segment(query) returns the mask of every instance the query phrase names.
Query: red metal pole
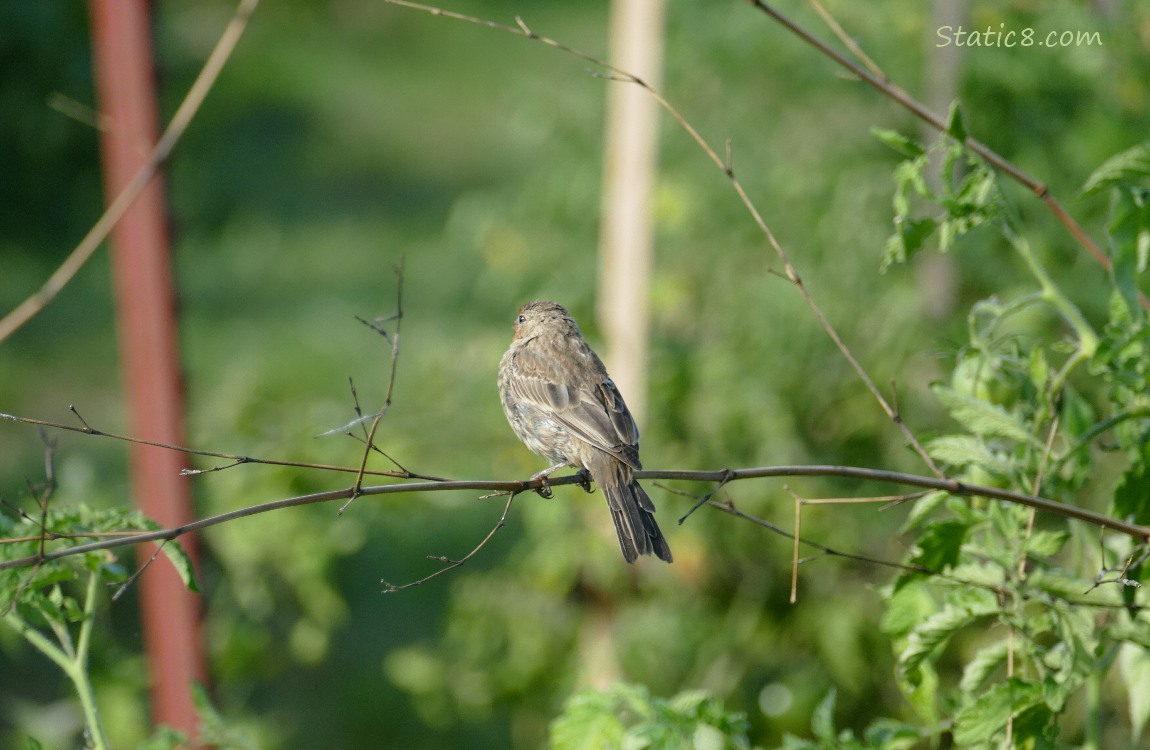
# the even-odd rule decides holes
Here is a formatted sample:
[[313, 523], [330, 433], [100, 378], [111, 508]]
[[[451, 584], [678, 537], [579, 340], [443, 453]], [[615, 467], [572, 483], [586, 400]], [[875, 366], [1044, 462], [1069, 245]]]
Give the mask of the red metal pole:
[[[113, 230], [111, 244], [121, 356], [131, 435], [166, 443], [184, 444], [183, 387], [179, 354], [175, 296], [162, 180], [158, 174]], [[147, 0], [91, 0], [94, 65], [100, 108], [111, 126], [100, 138], [106, 189], [109, 201], [127, 184], [146, 158], [146, 151], [159, 137], [150, 31], [150, 9]], [[198, 598], [185, 588], [173, 568], [161, 557], [140, 577], [141, 613], [152, 695], [153, 723], [165, 724], [193, 736], [197, 724], [190, 692], [191, 681], [206, 681]], [[132, 491], [143, 513], [166, 527], [184, 523], [194, 518], [189, 481], [179, 475], [183, 458], [177, 453], [147, 446], [131, 445]], [[189, 535], [181, 541], [195, 562], [196, 539]], [[142, 562], [152, 556], [155, 547], [141, 546], [137, 556]]]

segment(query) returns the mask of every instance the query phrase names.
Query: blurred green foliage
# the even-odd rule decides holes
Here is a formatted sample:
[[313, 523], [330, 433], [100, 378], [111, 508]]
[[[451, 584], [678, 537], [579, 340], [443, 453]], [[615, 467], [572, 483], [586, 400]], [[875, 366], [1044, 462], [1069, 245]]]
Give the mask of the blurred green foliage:
[[[508, 35], [364, 0], [328, 3], [265, 2], [168, 168], [193, 446], [253, 455], [355, 465], [359, 444], [319, 434], [351, 418], [350, 375], [367, 410], [384, 398], [389, 350], [352, 316], [388, 316], [396, 304], [393, 266], [405, 257], [403, 337], [395, 399], [376, 440], [412, 471], [451, 477], [524, 477], [542, 467], [507, 429], [495, 392], [495, 370], [517, 305], [536, 296], [563, 300], [594, 342], [595, 255], [605, 86], [579, 60]], [[797, 605], [788, 604], [790, 543], [753, 526], [701, 511], [670, 533], [675, 565], [622, 564], [600, 498], [573, 489], [515, 500], [508, 526], [466, 567], [413, 589], [381, 597], [380, 578], [401, 584], [436, 569], [426, 555], [462, 556], [498, 521], [504, 501], [461, 492], [360, 499], [341, 517], [329, 506], [295, 508], [223, 525], [207, 532], [203, 582], [214, 699], [229, 724], [248, 728], [264, 747], [539, 747], [573, 691], [623, 678], [663, 697], [701, 689], [747, 717], [751, 743], [769, 747], [814, 728], [816, 747], [833, 746], [836, 726], [881, 748], [880, 715], [929, 722], [936, 693], [903, 695], [894, 673], [955, 684], [978, 638], [964, 630], [938, 658], [910, 664], [891, 645], [909, 632], [906, 618], [954, 605], [907, 582], [887, 609], [882, 568], [827, 559], [802, 567]], [[979, 299], [1017, 300], [1034, 286], [1025, 263], [1002, 236], [983, 226], [955, 239], [940, 278], [931, 249], [878, 273], [890, 231], [897, 159], [869, 130], [911, 131], [914, 121], [743, 3], [670, 3], [664, 92], [712, 143], [732, 139], [732, 165], [822, 306], [877, 383], [897, 382], [901, 413], [917, 433], [941, 440], [956, 429], [929, 385], [965, 365], [964, 383], [1006, 409], [1035, 395], [1003, 392], [1035, 377], [1034, 341], [1057, 341], [1068, 329], [1046, 306], [1022, 309], [978, 349]], [[643, 461], [652, 469], [810, 463], [922, 469], [786, 282], [768, 273], [776, 261], [721, 175], [665, 117], [658, 184], [650, 413], [643, 418]], [[1111, 223], [1113, 187], [1072, 198], [1102, 160], [1143, 140], [1150, 117], [1150, 7], [1057, 1], [971, 4], [972, 25], [1101, 30], [1101, 48], [965, 49], [959, 91], [969, 132], [1047, 183], [1095, 238]], [[77, 5], [0, 5], [0, 297], [5, 312], [38, 286], [96, 217], [101, 203], [95, 131], [48, 106], [57, 95], [94, 107], [84, 15]], [[107, 259], [98, 255], [53, 305], [0, 347], [0, 410], [63, 421], [71, 402], [97, 428], [123, 431]], [[919, 509], [931, 535], [899, 536], [907, 514], [822, 505], [805, 513], [803, 533], [828, 545], [895, 561], [906, 553], [956, 560], [955, 539], [993, 532], [996, 510]], [[133, 746], [149, 734], [132, 589], [110, 608], [89, 668], [113, 746]], [[1032, 251], [1095, 330], [1118, 324], [1108, 278], [1034, 199], [1004, 185]], [[887, 1], [825, 4], [896, 82], [920, 91], [935, 37], [925, 10]], [[157, 52], [165, 113], [172, 113], [233, 10], [231, 3], [167, 0], [157, 4]], [[61, 435], [55, 504], [113, 508], [129, 501], [122, 445]], [[54, 721], [65, 685], [0, 630], [8, 685], [0, 695], [0, 744], [13, 744]], [[200, 515], [345, 484], [346, 476], [247, 465], [195, 479]], [[604, 3], [467, 1], [450, 7], [508, 23], [518, 13], [537, 31], [599, 56], [607, 47]], [[39, 478], [43, 447], [32, 429], [2, 424], [0, 496], [31, 508], [24, 481]], [[1093, 480], [1070, 482], [1073, 501], [1106, 512], [1127, 463], [1091, 447]], [[744, 510], [789, 527], [792, 503], [781, 485], [761, 481], [723, 489]], [[804, 497], [886, 494], [889, 488], [832, 479], [791, 481]], [[1101, 685], [1117, 736], [1130, 737], [1116, 684]], [[693, 501], [650, 487], [666, 526]], [[1109, 396], [1075, 375], [1083, 409], [1104, 410]], [[797, 4], [784, 10], [828, 38], [813, 10]], [[1060, 739], [1075, 743], [1087, 730], [1069, 720]], [[1085, 532], [1069, 553], [1092, 562]], [[1127, 473], [1128, 504], [1145, 481]]]

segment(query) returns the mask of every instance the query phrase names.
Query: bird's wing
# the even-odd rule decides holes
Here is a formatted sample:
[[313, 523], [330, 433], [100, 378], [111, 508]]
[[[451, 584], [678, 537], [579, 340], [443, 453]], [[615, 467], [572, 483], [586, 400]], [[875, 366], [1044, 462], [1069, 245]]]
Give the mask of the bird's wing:
[[594, 363], [593, 371], [599, 376], [577, 386], [566, 382], [573, 379], [564, 376], [551, 357], [545, 358], [528, 346], [523, 346], [515, 353], [515, 370], [517, 375], [507, 383], [514, 396], [549, 413], [556, 421], [578, 438], [615, 456], [633, 468], [641, 468], [638, 456], [638, 429], [618, 390], [589, 349], [576, 352], [576, 357], [590, 357]]

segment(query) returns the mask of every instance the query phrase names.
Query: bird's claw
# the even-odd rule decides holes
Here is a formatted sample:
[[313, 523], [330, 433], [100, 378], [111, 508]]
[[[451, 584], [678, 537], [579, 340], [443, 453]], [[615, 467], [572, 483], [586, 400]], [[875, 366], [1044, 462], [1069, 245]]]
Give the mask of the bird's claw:
[[580, 468], [576, 475], [578, 479], [578, 485], [587, 493], [591, 495], [594, 491], [591, 485], [591, 473], [585, 468]]
[[538, 477], [541, 483], [540, 487], [536, 488], [535, 492], [545, 499], [549, 499], [553, 497], [553, 492], [550, 487], [547, 475], [543, 474]]

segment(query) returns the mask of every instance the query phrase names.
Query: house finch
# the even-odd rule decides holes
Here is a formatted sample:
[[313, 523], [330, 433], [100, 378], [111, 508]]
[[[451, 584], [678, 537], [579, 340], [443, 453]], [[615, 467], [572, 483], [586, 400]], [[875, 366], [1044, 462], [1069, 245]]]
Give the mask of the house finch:
[[523, 306], [518, 313], [513, 341], [500, 363], [499, 388], [503, 408], [511, 427], [527, 448], [555, 464], [532, 478], [544, 477], [565, 466], [585, 468], [603, 491], [612, 514], [624, 558], [631, 564], [641, 554], [652, 554], [669, 563], [673, 556], [656, 522], [653, 502], [632, 475], [640, 467], [637, 425], [602, 362], [584, 340], [577, 324], [560, 304], [536, 300]]

